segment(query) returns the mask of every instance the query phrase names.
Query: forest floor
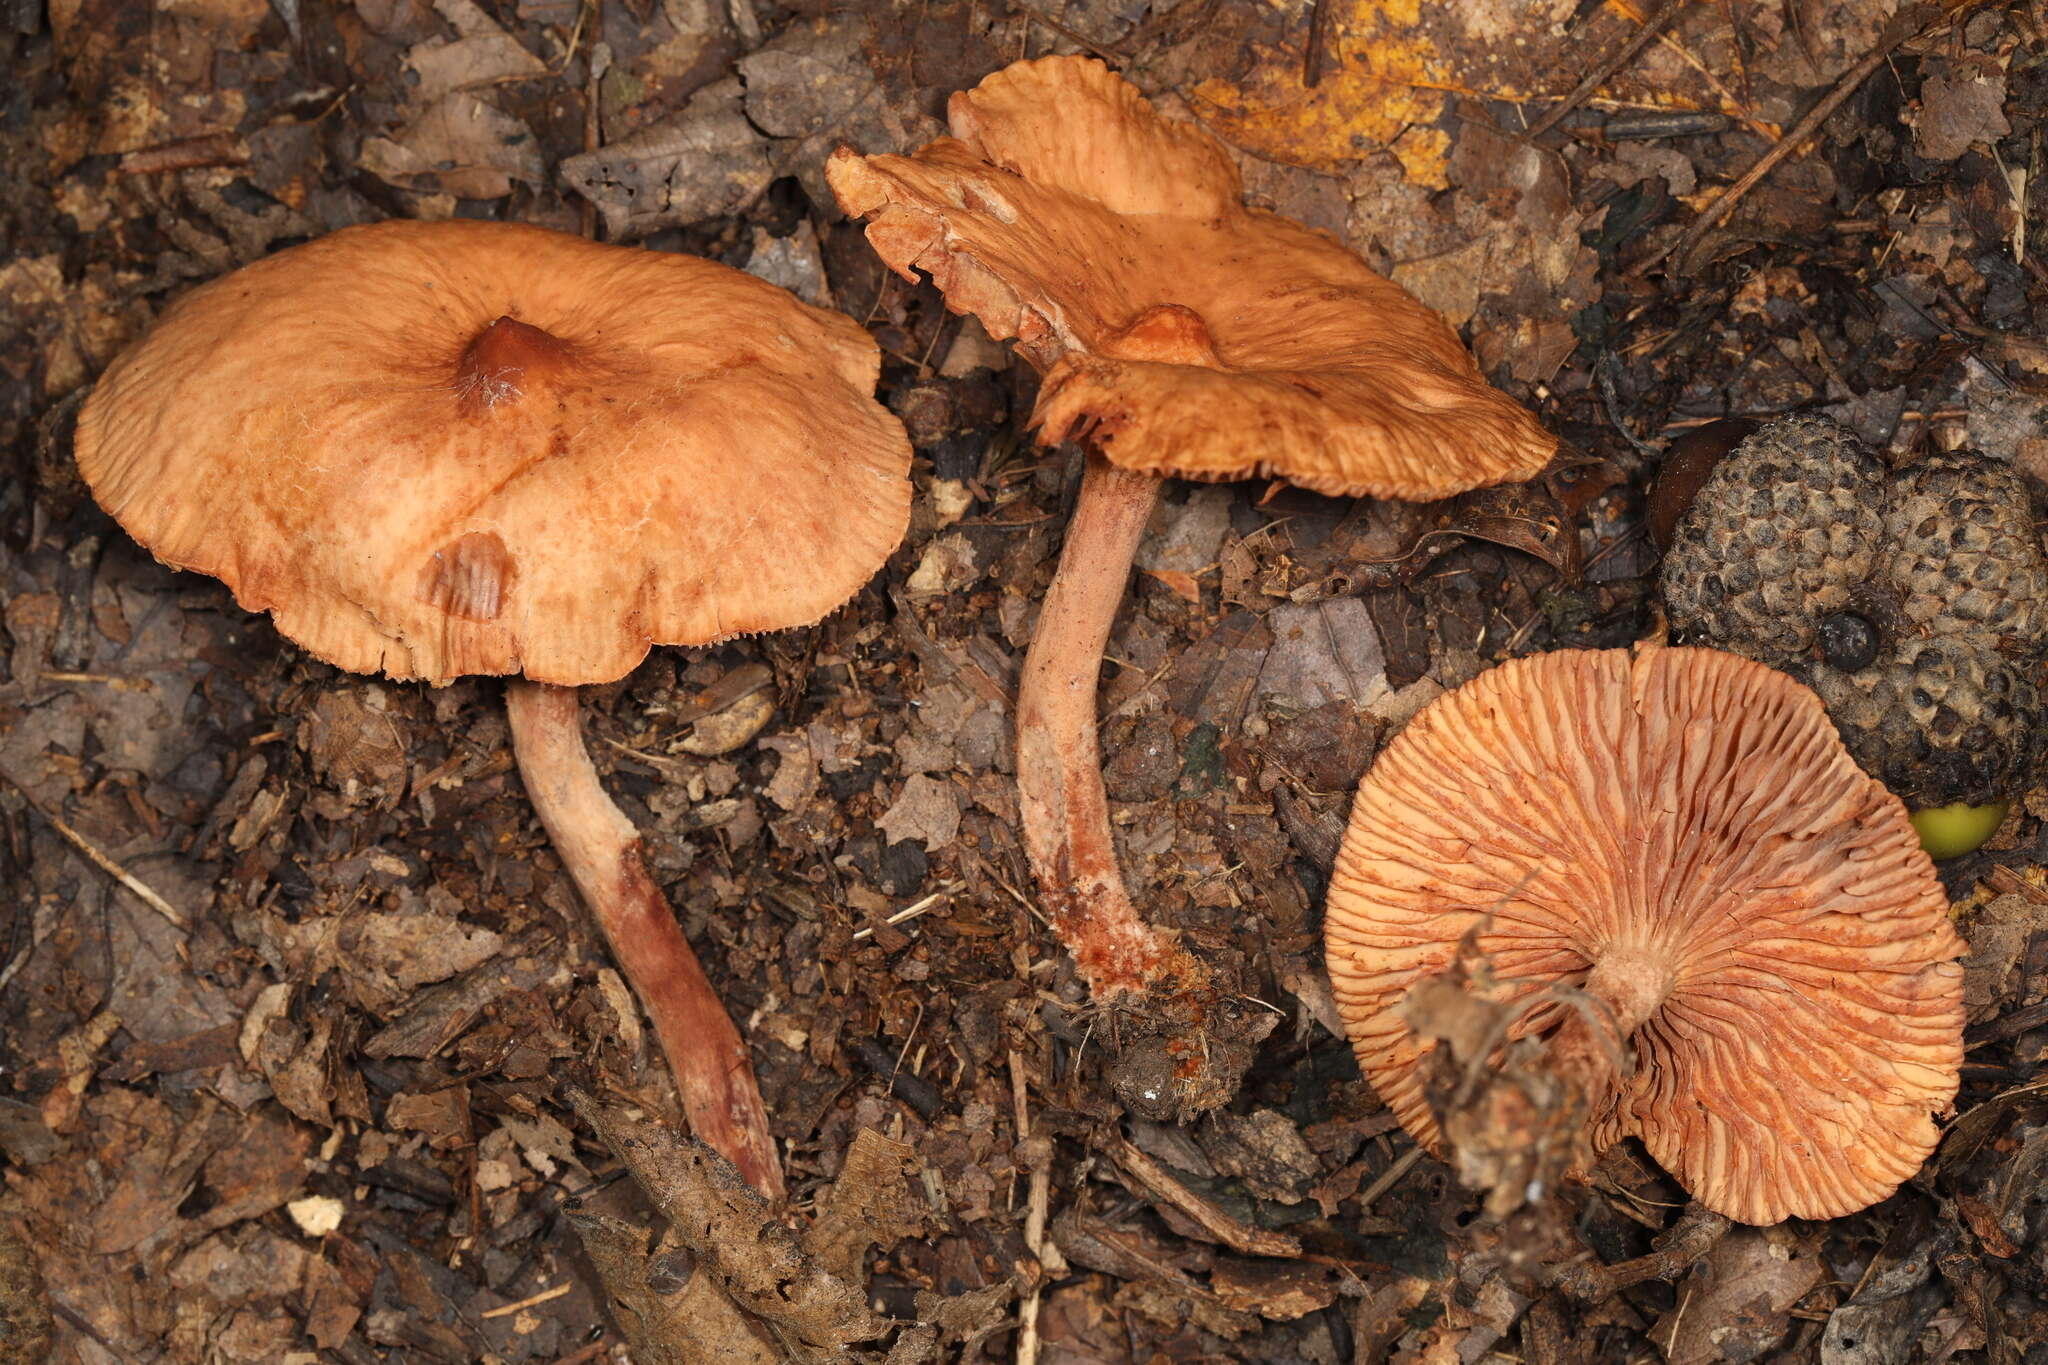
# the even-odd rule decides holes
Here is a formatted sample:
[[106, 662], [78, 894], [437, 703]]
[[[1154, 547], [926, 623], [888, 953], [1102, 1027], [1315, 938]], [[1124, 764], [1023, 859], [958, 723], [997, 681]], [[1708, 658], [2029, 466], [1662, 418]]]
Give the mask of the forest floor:
[[[388, 217], [513, 219], [727, 261], [866, 322], [886, 355], [881, 395], [912, 431], [919, 491], [908, 540], [853, 603], [817, 627], [695, 651], [664, 649], [586, 704], [592, 751], [750, 1044], [788, 1171], [797, 1254], [916, 1335], [820, 1346], [809, 1319], [777, 1321], [790, 1359], [1244, 1362], [2027, 1362], [2048, 1360], [2047, 922], [2040, 793], [2019, 802], [1990, 849], [1944, 871], [1970, 943], [1970, 1045], [1956, 1122], [1920, 1177], [1868, 1212], [1729, 1233], [1673, 1281], [1559, 1282], [1410, 1141], [1358, 1073], [1321, 974], [1320, 901], [1351, 791], [1391, 728], [1494, 661], [1547, 648], [1624, 645], [1656, 627], [1643, 493], [1669, 440], [1716, 417], [1825, 410], [1893, 459], [1965, 443], [2011, 460], [2048, 494], [2048, 11], [2037, 1], [1891, 14], [1880, 0], [1414, 5], [1284, 0], [959, 0], [831, 5], [815, 0], [2, 0], [0, 8], [0, 1171], [0, 1362], [48, 1329], [54, 1362], [569, 1361], [700, 1358], [779, 1359], [679, 1251], [641, 1257], [662, 1178], [625, 1179], [619, 1126], [676, 1112], [665, 1070], [513, 771], [497, 680], [430, 688], [338, 673], [237, 608], [220, 583], [157, 565], [92, 504], [69, 458], [69, 423], [96, 374], [183, 289], [323, 231]], [[1017, 57], [1094, 52], [1239, 154], [1250, 199], [1335, 234], [1457, 324], [1487, 372], [1567, 443], [1552, 471], [1526, 487], [1410, 508], [1257, 485], [1173, 486], [1143, 548], [1102, 687], [1109, 792], [1138, 904], [1238, 985], [1233, 1008], [1271, 1020], [1240, 1084], [1187, 1123], [1125, 1103], [1148, 1060], [1146, 1020], [1092, 1007], [1040, 915], [1018, 836], [1009, 726], [1016, 674], [1078, 484], [1079, 456], [1031, 442], [1032, 372], [920, 285], [889, 276], [821, 183], [830, 149], [909, 150], [940, 133], [945, 98]], [[1581, 1265], [1640, 1257], [1679, 1219], [1685, 1195], [1632, 1144], [1556, 1199]], [[1834, 94], [1819, 128], [1752, 185], [1730, 188]], [[1555, 103], [1619, 54], [1620, 66], [1532, 138]], [[768, 1249], [731, 1274], [778, 1275]]]

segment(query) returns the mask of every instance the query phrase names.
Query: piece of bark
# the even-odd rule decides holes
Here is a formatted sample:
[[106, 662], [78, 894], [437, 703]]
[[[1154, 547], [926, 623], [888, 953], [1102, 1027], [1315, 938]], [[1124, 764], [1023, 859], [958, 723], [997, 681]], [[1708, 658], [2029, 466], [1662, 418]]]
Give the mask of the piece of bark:
[[775, 1217], [768, 1203], [742, 1180], [731, 1163], [700, 1142], [677, 1137], [670, 1129], [602, 1106], [588, 1094], [572, 1087], [565, 1092], [570, 1103], [633, 1175], [657, 1210], [671, 1222], [671, 1233], [695, 1259], [697, 1275], [709, 1275], [739, 1306], [757, 1317], [773, 1332], [785, 1353], [798, 1362], [836, 1362], [853, 1360], [852, 1346], [885, 1336], [892, 1324], [868, 1308], [861, 1288], [827, 1272], [800, 1249], [794, 1236]]

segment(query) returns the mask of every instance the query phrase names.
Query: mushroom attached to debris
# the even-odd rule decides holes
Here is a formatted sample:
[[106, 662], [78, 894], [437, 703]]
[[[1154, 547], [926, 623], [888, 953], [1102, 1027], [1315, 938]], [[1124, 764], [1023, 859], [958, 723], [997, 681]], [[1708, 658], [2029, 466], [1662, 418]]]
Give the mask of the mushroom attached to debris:
[[2044, 732], [2039, 672], [2048, 651], [2048, 567], [2022, 478], [2005, 462], [1970, 449], [1926, 454], [1893, 471], [1849, 431], [1824, 415], [1794, 415], [1751, 430], [1732, 427], [1661, 474], [1653, 499], [1671, 530], [1660, 582], [1676, 638], [1728, 649], [1789, 672], [1819, 693], [1856, 760], [1907, 802], [1936, 856], [1964, 850], [1941, 828], [1977, 812], [1980, 843], [2039, 770]]
[[1019, 790], [1027, 851], [1057, 929], [1097, 991], [1141, 989], [1200, 973], [1185, 953], [1137, 915], [1122, 881], [1112, 840], [1095, 726], [1096, 686], [1104, 648], [1144, 530], [1168, 475], [1208, 481], [1272, 476], [1324, 494], [1427, 500], [1536, 474], [1556, 445], [1528, 413], [1486, 383], [1451, 328], [1330, 236], [1243, 204], [1241, 180], [1223, 147], [1197, 127], [1164, 118], [1129, 84], [1092, 58], [1051, 57], [1017, 63], [950, 100], [951, 135], [908, 157], [835, 152], [826, 172], [843, 210], [870, 220], [869, 243], [905, 279], [928, 272], [953, 310], [974, 314], [994, 338], [1010, 338], [1044, 377], [1033, 419], [1042, 444], [1079, 441], [1089, 453], [1080, 495], [1020, 680], [1017, 717]]
[[1326, 919], [1327, 958], [1337, 1001], [1365, 1074], [1417, 1141], [1437, 1145], [1440, 1124], [1423, 1092], [1423, 1048], [1400, 1010], [1411, 990], [1451, 969], [1469, 932], [1502, 1001], [1517, 1007], [1508, 1038], [1548, 1038], [1551, 1059], [1583, 1097], [1587, 1143], [1595, 1152], [1633, 1134], [1705, 1207], [1752, 1224], [1843, 1215], [1888, 1196], [1933, 1149], [1934, 1120], [1956, 1093], [1962, 1049], [1962, 972], [1946, 899], [1898, 799], [1854, 764], [1814, 693], [1779, 672], [1718, 650], [1650, 646], [1637, 651], [1562, 651], [1505, 663], [1431, 704], [1385, 749], [1361, 785], [1331, 883]]
[[604, 792], [581, 740], [577, 686], [624, 677], [656, 643], [695, 645], [816, 622], [853, 595], [896, 546], [907, 524], [909, 445], [898, 421], [873, 401], [878, 349], [860, 327], [740, 272], [693, 257], [605, 246], [533, 227], [457, 221], [352, 227], [272, 256], [189, 293], [101, 378], [78, 421], [77, 462], [101, 504], [164, 563], [221, 577], [246, 609], [270, 612], [280, 632], [341, 669], [444, 684], [464, 674], [518, 674], [506, 690], [516, 759], [544, 825], [650, 1015], [694, 1129], [765, 1192], [780, 1193], [781, 1174], [746, 1048], [643, 862], [635, 829]]

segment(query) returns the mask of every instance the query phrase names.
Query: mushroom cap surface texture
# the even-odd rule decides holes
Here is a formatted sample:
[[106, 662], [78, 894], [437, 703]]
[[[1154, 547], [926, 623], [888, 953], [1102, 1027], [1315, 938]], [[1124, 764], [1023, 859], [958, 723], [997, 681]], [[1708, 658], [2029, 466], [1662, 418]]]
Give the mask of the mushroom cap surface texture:
[[870, 220], [869, 242], [906, 279], [926, 270], [954, 310], [974, 314], [995, 339], [1011, 338], [1045, 377], [1034, 418], [1045, 444], [1087, 436], [1106, 458], [1125, 468], [1208, 481], [1267, 474], [1325, 494], [1426, 500], [1534, 475], [1557, 445], [1527, 411], [1487, 384], [1455, 333], [1440, 317], [1328, 235], [1243, 204], [1240, 177], [1222, 146], [1198, 127], [1165, 119], [1128, 83], [1093, 58], [1058, 56], [1016, 63], [950, 99], [950, 136], [908, 157], [835, 152], [826, 172], [843, 209]]
[[895, 548], [908, 523], [910, 445], [898, 420], [872, 399], [880, 355], [862, 327], [739, 271], [695, 257], [598, 244], [547, 229], [497, 223], [397, 221], [344, 229], [261, 260], [185, 295], [102, 378], [79, 416], [78, 465], [102, 505], [163, 562], [223, 578], [246, 609], [271, 612], [281, 633], [344, 669], [441, 682], [463, 674], [518, 674], [563, 686], [612, 680], [632, 670], [653, 643], [692, 644], [815, 622], [850, 598]]
[[1449, 968], [1468, 929], [1490, 961], [1501, 999], [1530, 1003], [1509, 1036], [1538, 1034], [1560, 1023], [1565, 1004], [1530, 999], [1553, 985], [1580, 986], [1603, 959], [1649, 962], [1668, 972], [1660, 1002], [1630, 1037], [1635, 1063], [1616, 1074], [1612, 1094], [1587, 1096], [1595, 1151], [1633, 1134], [1705, 1206], [1747, 1223], [1840, 1216], [1883, 1199], [1916, 1170], [1937, 1141], [1933, 1116], [1953, 1099], [1962, 1055], [1962, 972], [1946, 899], [1899, 800], [1854, 764], [1813, 692], [1774, 670], [1720, 650], [1652, 647], [1640, 650], [1562, 651], [1504, 663], [1430, 705], [1385, 749], [1361, 785], [1331, 882], [1326, 919], [1328, 970], [1358, 1058], [1377, 1091], [1418, 1141], [1436, 1146], [1440, 1133], [1422, 1091], [1418, 1043], [1395, 1010], [1415, 982]]

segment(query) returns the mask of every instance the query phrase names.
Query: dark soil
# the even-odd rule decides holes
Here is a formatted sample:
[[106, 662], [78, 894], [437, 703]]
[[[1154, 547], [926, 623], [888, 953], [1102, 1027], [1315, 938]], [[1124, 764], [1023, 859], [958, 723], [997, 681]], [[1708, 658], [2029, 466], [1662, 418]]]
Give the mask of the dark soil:
[[[1831, 1365], [2048, 1360], [2048, 1004], [2042, 793], [2020, 802], [1991, 848], [1945, 870], [1973, 949], [1961, 1115], [1920, 1178], [1864, 1214], [1696, 1239], [1639, 1284], [1590, 1272], [1647, 1253], [1680, 1218], [1685, 1196], [1636, 1149], [1556, 1197], [1541, 1231], [1496, 1222], [1403, 1134], [1358, 1075], [1320, 973], [1319, 900], [1352, 789], [1385, 735], [1430, 698], [1511, 654], [1626, 643], [1658, 627], [1642, 494], [1669, 439], [1719, 416], [1827, 410], [1893, 460], [1966, 443], [2008, 460], [2048, 492], [2048, 15], [2036, 0], [1887, 25], [1878, 0], [1434, 7], [1411, 29], [1382, 6], [980, 1], [829, 8], [816, 0], [0, 0], [0, 1196], [0, 1361], [593, 1361], [691, 1359], [1360, 1362], [1827, 1361]], [[587, 703], [592, 750], [748, 1040], [790, 1176], [789, 1233], [676, 1164], [642, 1171], [637, 1119], [674, 1115], [661, 1061], [523, 795], [494, 680], [433, 689], [337, 674], [237, 607], [221, 584], [157, 565], [92, 504], [69, 461], [69, 424], [94, 375], [182, 289], [323, 231], [393, 216], [511, 218], [720, 258], [865, 320], [887, 355], [882, 391], [919, 448], [913, 531], [878, 579], [822, 626], [703, 651], [663, 650]], [[920, 286], [887, 276], [818, 176], [830, 148], [909, 149], [937, 134], [945, 96], [1018, 56], [1091, 50], [1240, 150], [1253, 199], [1336, 233], [1459, 325], [1490, 374], [1567, 441], [1536, 483], [1418, 508], [1343, 502], [1267, 486], [1176, 487], [1143, 552], [1102, 688], [1109, 787], [1138, 904], [1241, 985], [1237, 1036], [1262, 1037], [1241, 1086], [1186, 1123], [1141, 1102], [1160, 1042], [1145, 1019], [1091, 1006], [1040, 918], [1016, 831], [1009, 720], [1014, 679], [1079, 477], [1079, 454], [1030, 442], [1031, 374]], [[1662, 30], [1534, 142], [1522, 136], [1646, 15]], [[1812, 142], [1736, 196], [1727, 192], [1803, 114], [1843, 90]], [[645, 1229], [715, 1205], [719, 1246]]]

